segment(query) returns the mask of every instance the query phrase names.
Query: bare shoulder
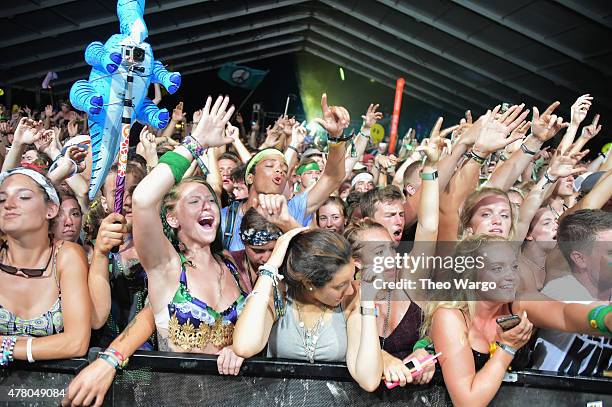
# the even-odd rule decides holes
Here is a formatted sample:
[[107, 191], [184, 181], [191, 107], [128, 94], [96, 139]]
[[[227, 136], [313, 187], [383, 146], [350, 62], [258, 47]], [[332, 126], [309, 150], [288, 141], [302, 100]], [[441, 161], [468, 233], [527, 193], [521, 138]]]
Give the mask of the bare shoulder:
[[54, 244], [58, 247], [57, 258], [58, 265], [66, 265], [75, 264], [74, 262], [78, 259], [85, 260], [83, 261], [87, 262], [87, 256], [85, 251], [83, 247], [77, 243], [66, 241], [59, 241]]
[[435, 327], [441, 327], [445, 330], [461, 330], [466, 331], [468, 328], [467, 323], [461, 310], [456, 308], [452, 308], [440, 307], [434, 313], [432, 317], [432, 329], [435, 329]]

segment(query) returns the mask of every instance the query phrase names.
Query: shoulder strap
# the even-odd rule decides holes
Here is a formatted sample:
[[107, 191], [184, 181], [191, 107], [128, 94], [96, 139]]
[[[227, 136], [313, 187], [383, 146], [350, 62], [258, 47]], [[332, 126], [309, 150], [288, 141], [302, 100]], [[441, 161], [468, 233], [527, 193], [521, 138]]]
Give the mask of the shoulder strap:
[[241, 201], [233, 201], [228, 208], [228, 211], [226, 219], [225, 230], [223, 237], [223, 247], [228, 250], [232, 241], [235, 224], [236, 217], [238, 213], [238, 209], [240, 205]]

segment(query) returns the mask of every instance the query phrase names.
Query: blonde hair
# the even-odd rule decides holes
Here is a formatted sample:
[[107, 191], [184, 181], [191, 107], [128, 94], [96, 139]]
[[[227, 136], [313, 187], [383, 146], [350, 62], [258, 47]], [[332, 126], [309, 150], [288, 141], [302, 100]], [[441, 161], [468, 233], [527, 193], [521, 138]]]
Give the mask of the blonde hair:
[[362, 252], [366, 244], [361, 236], [362, 232], [374, 229], [380, 229], [386, 231], [388, 230], [381, 224], [370, 219], [363, 219], [348, 225], [344, 232], [344, 236], [348, 241], [351, 247], [354, 259], [363, 259], [363, 254]]
[[458, 239], [464, 239], [470, 235], [469, 229], [471, 220], [479, 206], [478, 204], [485, 198], [489, 196], [498, 196], [504, 198], [507, 202], [510, 209], [511, 219], [511, 224], [508, 236], [510, 240], [514, 234], [516, 217], [513, 205], [511, 203], [506, 192], [498, 188], [484, 187], [471, 193], [466, 199], [459, 215]]
[[[459, 309], [468, 320], [472, 320], [475, 314], [476, 302], [476, 298], [471, 294], [471, 290], [459, 289], [449, 292], [445, 292], [443, 300], [436, 301], [435, 292], [432, 299], [427, 301], [423, 310], [424, 318], [421, 328], [421, 336], [427, 336], [431, 327], [433, 316], [439, 308], [455, 309]], [[499, 236], [479, 234], [477, 235], [469, 236], [459, 242], [455, 248], [454, 252], [454, 256], [470, 257], [475, 257], [476, 253], [480, 252], [486, 244], [494, 242], [508, 242], [508, 239]], [[466, 269], [463, 274], [465, 278], [475, 280], [476, 268]], [[434, 281], [442, 281], [439, 277]]]

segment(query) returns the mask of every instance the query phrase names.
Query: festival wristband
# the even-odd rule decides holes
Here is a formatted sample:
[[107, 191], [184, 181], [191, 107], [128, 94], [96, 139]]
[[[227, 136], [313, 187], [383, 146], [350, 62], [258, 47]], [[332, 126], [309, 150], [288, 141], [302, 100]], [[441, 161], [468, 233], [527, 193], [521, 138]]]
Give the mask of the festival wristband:
[[127, 358], [123, 356], [120, 352], [112, 348], [108, 348], [102, 353], [111, 355], [117, 358], [120, 362], [119, 367], [122, 369], [126, 367], [129, 361], [129, 357]]
[[421, 172], [420, 174], [420, 178], [423, 180], [432, 181], [437, 179], [438, 177], [438, 172], [436, 171], [432, 171], [434, 172], [427, 173]]
[[178, 184], [182, 179], [184, 175], [189, 168], [190, 164], [189, 160], [177, 153], [173, 151], [167, 151], [159, 160], [159, 164], [165, 164], [169, 166], [171, 170], [176, 183]]
[[544, 177], [546, 181], [545, 185], [551, 183], [549, 184], [554, 184], [557, 180], [557, 178], [553, 178], [549, 175], [549, 171], [548, 170], [544, 172]]
[[469, 154], [469, 157], [475, 161], [480, 165], [482, 165], [485, 163], [486, 159], [486, 157], [484, 157], [484, 158], [478, 155], [472, 150], [470, 150], [468, 154]]
[[202, 158], [205, 153], [207, 149], [202, 146], [196, 139], [190, 136], [184, 138], [181, 144], [188, 150], [196, 161], [198, 165], [202, 171], [205, 177], [209, 172]]
[[534, 156], [538, 153], [535, 151], [529, 150], [525, 143], [522, 143], [520, 147], [522, 151], [526, 154]]
[[588, 315], [589, 325], [593, 328], [599, 331], [604, 334], [611, 335], [612, 333], [605, 324], [605, 319], [608, 314], [612, 311], [612, 305], [601, 305], [589, 311]]
[[109, 354], [105, 353], [100, 353], [102, 354], [99, 354], [98, 358], [103, 360], [107, 363], [111, 365], [115, 370], [120, 370], [120, 361], [115, 357]]

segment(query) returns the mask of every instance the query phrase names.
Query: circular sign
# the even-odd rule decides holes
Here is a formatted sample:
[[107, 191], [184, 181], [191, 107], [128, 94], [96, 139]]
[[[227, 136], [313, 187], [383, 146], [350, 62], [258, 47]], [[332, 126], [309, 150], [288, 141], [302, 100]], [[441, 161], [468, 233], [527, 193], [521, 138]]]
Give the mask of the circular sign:
[[242, 69], [237, 69], [232, 72], [231, 77], [234, 82], [238, 84], [240, 84], [244, 82], [249, 79], [251, 73], [246, 70]]
[[381, 124], [377, 123], [370, 128], [370, 133], [373, 143], [376, 144], [383, 140], [385, 133], [384, 127]]
[[609, 142], [602, 147], [601, 151], [604, 155], [605, 154], [612, 148], [612, 142]]

